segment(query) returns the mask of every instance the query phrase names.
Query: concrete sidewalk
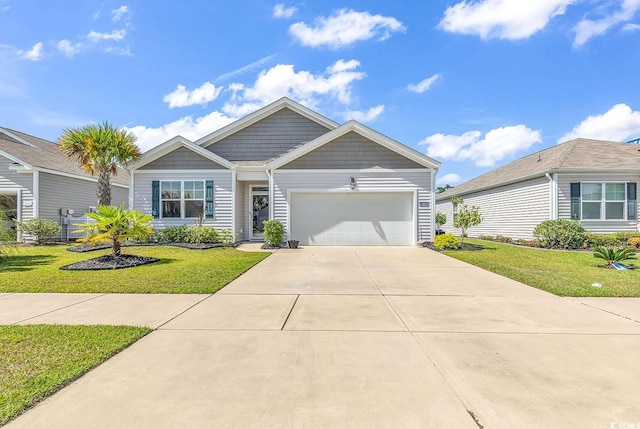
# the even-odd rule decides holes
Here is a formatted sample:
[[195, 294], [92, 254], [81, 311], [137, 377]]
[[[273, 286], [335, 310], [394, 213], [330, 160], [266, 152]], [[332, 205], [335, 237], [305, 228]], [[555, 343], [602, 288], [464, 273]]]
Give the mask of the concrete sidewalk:
[[149, 296], [79, 295], [60, 296], [9, 294], [0, 297], [0, 314], [11, 323], [111, 323], [147, 324], [159, 329], [8, 425], [12, 428], [110, 428], [114, 427], [167, 428], [326, 428], [479, 428], [472, 415], [486, 428], [602, 427], [640, 421], [640, 334], [640, 299], [562, 299], [425, 249], [366, 247], [316, 247], [295, 250], [281, 249], [213, 296]]

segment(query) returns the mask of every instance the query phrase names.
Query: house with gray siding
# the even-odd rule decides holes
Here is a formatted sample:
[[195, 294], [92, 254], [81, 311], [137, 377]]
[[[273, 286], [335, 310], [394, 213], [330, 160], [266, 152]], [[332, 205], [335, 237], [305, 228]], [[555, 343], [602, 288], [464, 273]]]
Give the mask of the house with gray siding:
[[[70, 219], [81, 216], [97, 203], [97, 179], [87, 173], [78, 166], [77, 162], [64, 156], [55, 143], [7, 128], [0, 128], [0, 204], [9, 214], [12, 220], [20, 220], [25, 221], [36, 217], [45, 218], [61, 224], [62, 228], [61, 238], [66, 239]], [[112, 199], [114, 204], [128, 203], [128, 173], [120, 168], [118, 174], [112, 177]], [[63, 214], [73, 210], [74, 215], [66, 218]]]
[[297, 240], [304, 245], [414, 245], [421, 240], [431, 240], [434, 234], [433, 209], [435, 204], [434, 181], [440, 163], [356, 121], [340, 124], [288, 98], [283, 98], [195, 141], [177, 136], [144, 153], [140, 159], [126, 166], [131, 175], [130, 206], [152, 215], [154, 227], [158, 229], [172, 225], [195, 224], [201, 215], [205, 225], [231, 230], [236, 241], [263, 240], [263, 222], [272, 218], [285, 224], [287, 239]]
[[532, 239], [535, 226], [547, 219], [578, 219], [586, 229], [596, 233], [631, 232], [639, 231], [637, 185], [640, 180], [640, 146], [636, 144], [578, 138], [521, 158], [444, 192], [436, 196], [436, 211], [447, 214], [447, 222], [442, 228], [447, 232], [457, 232], [453, 225], [453, 218], [457, 209], [452, 202], [452, 196], [463, 198], [465, 204], [478, 206], [484, 222], [468, 231], [470, 236], [489, 235], [501, 235], [513, 238]]

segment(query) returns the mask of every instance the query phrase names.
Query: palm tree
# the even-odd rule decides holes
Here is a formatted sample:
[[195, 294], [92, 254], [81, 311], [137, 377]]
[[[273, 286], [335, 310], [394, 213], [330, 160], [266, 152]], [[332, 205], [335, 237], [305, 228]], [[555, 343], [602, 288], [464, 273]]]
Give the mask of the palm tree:
[[111, 205], [111, 176], [117, 174], [117, 166], [136, 159], [142, 154], [135, 143], [137, 138], [134, 134], [117, 128], [106, 121], [101, 124], [90, 124], [77, 128], [66, 128], [58, 141], [59, 148], [63, 154], [70, 158], [75, 158], [80, 162], [80, 167], [90, 174], [98, 177], [97, 199], [99, 205]]

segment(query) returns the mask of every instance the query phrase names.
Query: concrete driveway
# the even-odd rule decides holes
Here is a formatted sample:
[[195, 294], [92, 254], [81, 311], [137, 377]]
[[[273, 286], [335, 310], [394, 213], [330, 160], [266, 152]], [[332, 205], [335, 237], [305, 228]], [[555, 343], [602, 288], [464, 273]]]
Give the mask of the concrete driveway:
[[[640, 310], [639, 300], [624, 300], [620, 306], [609, 300], [591, 301], [556, 297], [425, 249], [401, 247], [318, 247], [278, 251], [214, 296], [178, 296], [159, 324], [158, 312], [148, 319], [160, 328], [10, 424], [7, 428], [332, 428], [552, 428], [607, 428], [640, 423]], [[83, 301], [67, 306], [65, 318], [52, 309], [44, 321], [84, 320], [77, 309], [94, 300], [94, 313], [99, 312], [98, 297]], [[0, 312], [4, 300], [20, 298], [0, 295]], [[39, 315], [20, 323], [38, 323]], [[137, 300], [138, 313], [146, 311]], [[93, 317], [104, 324], [108, 318]]]

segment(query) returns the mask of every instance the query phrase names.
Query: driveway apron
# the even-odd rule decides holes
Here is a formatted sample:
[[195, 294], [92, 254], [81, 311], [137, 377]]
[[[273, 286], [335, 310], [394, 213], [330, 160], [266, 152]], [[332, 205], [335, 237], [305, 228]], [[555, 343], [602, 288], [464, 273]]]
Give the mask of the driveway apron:
[[[189, 297], [159, 319], [159, 312], [147, 320], [158, 329], [14, 421], [7, 428], [336, 428], [539, 428], [562, 427], [602, 428], [640, 422], [640, 330], [638, 300], [625, 300], [618, 308], [611, 301], [560, 298], [425, 249], [406, 247], [309, 247], [279, 250], [213, 296]], [[100, 297], [86, 297], [94, 316], [75, 319], [104, 321]], [[63, 313], [47, 313], [32, 320], [63, 323]], [[82, 305], [82, 297], [71, 296], [68, 305]], [[19, 299], [13, 295], [1, 297], [0, 302]], [[26, 316], [18, 312], [7, 319], [20, 319]]]

